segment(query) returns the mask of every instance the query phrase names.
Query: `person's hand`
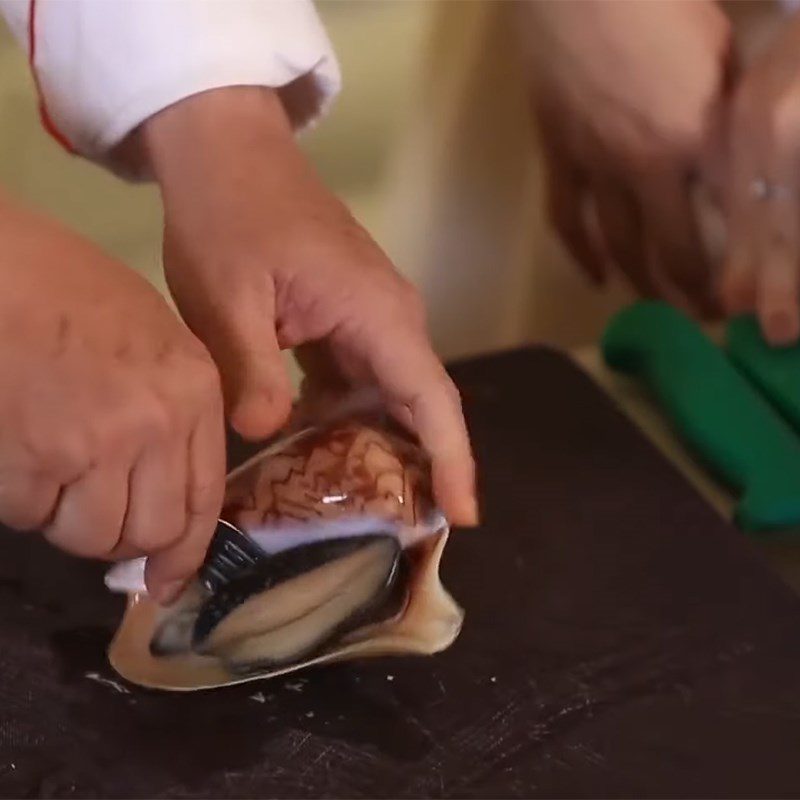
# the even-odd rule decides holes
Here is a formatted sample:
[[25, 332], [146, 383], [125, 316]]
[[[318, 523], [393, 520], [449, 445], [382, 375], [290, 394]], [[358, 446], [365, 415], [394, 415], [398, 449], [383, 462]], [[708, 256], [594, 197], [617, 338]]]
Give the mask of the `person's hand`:
[[735, 313], [757, 311], [765, 337], [772, 344], [790, 344], [800, 337], [800, 121], [800, 20], [800, 16], [789, 23], [771, 47], [751, 65], [740, 81], [733, 101], [728, 129], [729, 157], [725, 195], [728, 246], [723, 278], [723, 296], [728, 312]]
[[534, 106], [544, 151], [550, 219], [572, 256], [596, 283], [604, 281], [610, 264], [615, 264], [643, 296], [660, 296], [706, 315], [716, 313], [715, 287], [693, 211], [691, 184], [717, 122], [726, 83], [731, 40], [728, 20], [713, 2], [658, 1], [643, 3], [597, 0], [593, 2], [541, 2], [527, 2], [524, 32], [532, 73]]
[[0, 499], [0, 522], [20, 530], [42, 530], [49, 542], [77, 556], [115, 559], [147, 555], [146, 581], [153, 596], [167, 602], [202, 563], [221, 506], [225, 473], [224, 417], [218, 375], [209, 354], [147, 281], [63, 228], [0, 198]]
[[165, 270], [170, 290], [187, 324], [208, 347], [220, 370], [230, 424], [243, 436], [253, 439], [265, 438], [285, 421], [291, 405], [291, 387], [280, 350], [317, 342], [339, 374], [354, 386], [376, 385], [389, 411], [416, 434], [431, 456], [436, 499], [453, 524], [471, 525], [477, 521], [473, 462], [458, 393], [429, 343], [423, 306], [418, 295], [347, 209], [323, 186], [296, 145], [280, 101], [271, 89], [237, 87], [201, 93], [161, 112], [145, 124], [141, 138], [152, 169], [160, 185], [165, 209]]

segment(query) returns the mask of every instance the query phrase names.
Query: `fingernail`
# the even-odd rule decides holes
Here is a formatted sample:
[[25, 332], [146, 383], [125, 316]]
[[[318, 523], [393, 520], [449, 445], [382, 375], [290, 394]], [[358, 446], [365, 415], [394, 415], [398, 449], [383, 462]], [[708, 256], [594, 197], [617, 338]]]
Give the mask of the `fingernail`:
[[169, 605], [180, 595], [185, 585], [185, 581], [172, 581], [159, 586], [154, 593], [154, 597], [159, 604], [164, 605]]

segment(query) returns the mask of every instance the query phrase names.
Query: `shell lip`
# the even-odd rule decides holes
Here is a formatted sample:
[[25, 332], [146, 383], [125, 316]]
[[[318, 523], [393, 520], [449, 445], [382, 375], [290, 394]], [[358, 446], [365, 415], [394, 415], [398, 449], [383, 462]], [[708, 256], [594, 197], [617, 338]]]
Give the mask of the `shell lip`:
[[190, 692], [273, 678], [315, 665], [392, 655], [430, 655], [446, 649], [456, 638], [462, 626], [464, 613], [444, 587], [438, 574], [439, 564], [450, 531], [445, 525], [428, 541], [420, 542], [418, 554], [404, 553], [403, 560], [410, 571], [410, 581], [400, 580], [407, 588], [403, 605], [396, 617], [355, 630], [335, 643], [328, 643], [316, 654], [282, 666], [232, 669], [217, 658], [190, 653], [176, 657], [160, 657], [151, 653], [148, 646], [159, 621], [159, 607], [143, 593], [129, 593], [127, 610], [109, 648], [109, 659], [114, 669], [125, 679], [141, 686], [166, 691]]

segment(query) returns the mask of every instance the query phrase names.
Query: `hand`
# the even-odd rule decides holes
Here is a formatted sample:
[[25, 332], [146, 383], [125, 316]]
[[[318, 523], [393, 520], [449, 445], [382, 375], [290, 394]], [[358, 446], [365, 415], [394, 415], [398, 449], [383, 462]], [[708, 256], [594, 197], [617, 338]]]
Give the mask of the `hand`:
[[227, 408], [234, 429], [252, 440], [268, 436], [285, 421], [291, 404], [291, 388], [280, 350], [319, 342], [339, 374], [350, 383], [377, 385], [390, 412], [417, 434], [431, 456], [436, 499], [453, 523], [470, 525], [477, 521], [473, 464], [458, 393], [430, 346], [421, 300], [363, 228], [322, 185], [295, 144], [285, 113], [275, 93], [267, 89], [239, 87], [201, 93], [152, 117], [142, 131], [143, 145], [162, 190], [165, 212], [164, 266], [170, 289], [187, 324], [208, 347], [221, 373]]
[[533, 70], [534, 102], [546, 159], [548, 201], [552, 223], [575, 259], [596, 283], [604, 281], [610, 262], [616, 265], [643, 296], [661, 296], [708, 316], [717, 311], [713, 281], [693, 211], [690, 185], [704, 154], [704, 147], [714, 131], [728, 69], [731, 36], [727, 19], [714, 2], [659, 2], [635, 3], [604, 0], [593, 2], [547, 2], [528, 2], [529, 21], [525, 27]]
[[728, 221], [728, 248], [723, 279], [723, 296], [728, 310], [733, 313], [757, 311], [766, 340], [776, 345], [793, 343], [800, 335], [799, 286], [800, 252], [800, 19], [796, 17], [785, 28], [773, 46], [754, 62], [739, 84], [733, 104], [728, 135], [730, 148], [725, 208]]
[[0, 377], [0, 521], [16, 529], [42, 529], [48, 541], [77, 556], [113, 559], [148, 555], [146, 579], [152, 595], [166, 603], [202, 563], [221, 506], [225, 475], [224, 424], [218, 375], [207, 352], [145, 280], [69, 232], [0, 198]]

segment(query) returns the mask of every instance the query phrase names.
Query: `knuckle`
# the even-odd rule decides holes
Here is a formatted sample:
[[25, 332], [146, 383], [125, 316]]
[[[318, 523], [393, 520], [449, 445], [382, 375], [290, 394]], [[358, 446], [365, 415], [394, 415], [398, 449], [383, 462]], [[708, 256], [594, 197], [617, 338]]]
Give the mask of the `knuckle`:
[[224, 493], [225, 483], [224, 476], [207, 481], [196, 481], [187, 497], [187, 513], [192, 519], [214, 517], [219, 513]]
[[209, 355], [204, 353], [203, 357], [197, 360], [196, 369], [196, 373], [199, 385], [204, 394], [215, 398], [221, 394], [221, 377], [216, 365]]
[[62, 484], [71, 482], [88, 469], [96, 460], [99, 447], [97, 431], [93, 424], [79, 428], [62, 429], [57, 436], [45, 443], [33, 446], [34, 457], [41, 471], [51, 475]]
[[189, 525], [196, 525], [215, 520], [220, 511], [222, 504], [222, 492], [217, 486], [204, 486], [193, 491], [187, 501], [186, 515]]
[[159, 549], [160, 542], [157, 535], [157, 531], [149, 531], [135, 526], [126, 532], [123, 540], [125, 544], [129, 545], [145, 554], [150, 554]]
[[[9, 453], [17, 453], [13, 458], [16, 471], [14, 483], [23, 479], [28, 485], [35, 476], [49, 476], [61, 483], [68, 482], [83, 471], [92, 454], [93, 426], [92, 418], [86, 417], [77, 420], [70, 415], [60, 420], [43, 418], [23, 419], [16, 431], [8, 430], [9, 443], [14, 446]], [[4, 471], [10, 466], [7, 460]], [[1, 482], [7, 483], [4, 474]]]
[[462, 405], [462, 399], [461, 394], [455, 383], [453, 381], [446, 373], [443, 373], [439, 380], [437, 388], [441, 393], [454, 406], [460, 409]]
[[42, 508], [38, 509], [32, 506], [10, 513], [0, 507], [0, 520], [5, 525], [17, 531], [34, 531], [40, 528], [47, 518], [49, 510]]
[[96, 533], [90, 536], [86, 535], [84, 531], [58, 525], [53, 525], [44, 529], [44, 537], [50, 544], [72, 555], [83, 558], [102, 559], [108, 556], [113, 549], [115, 542], [111, 537]]
[[31, 531], [41, 529], [52, 515], [53, 509], [52, 504], [34, 492], [20, 493], [13, 497], [0, 496], [0, 522], [16, 530], [23, 531]]
[[87, 435], [92, 456], [91, 463], [96, 464], [107, 458], [119, 458], [122, 453], [127, 457], [133, 457], [136, 452], [140, 451], [144, 442], [150, 441], [153, 435], [153, 406], [157, 405], [152, 398], [140, 393], [135, 393], [107, 413], [96, 417], [92, 422]]
[[375, 319], [383, 325], [390, 323], [407, 328], [409, 325], [414, 328], [424, 327], [426, 320], [426, 309], [424, 300], [418, 289], [408, 280], [397, 272], [392, 272], [381, 276], [371, 290], [374, 298], [381, 298], [379, 303], [369, 303], [376, 310]]
[[150, 526], [138, 525], [125, 532], [124, 541], [143, 552], [149, 554], [161, 551], [169, 547], [179, 540], [182, 534], [182, 526], [176, 522], [164, 519], [157, 525]]
[[206, 353], [199, 357], [192, 358], [183, 373], [181, 384], [190, 396], [190, 401], [204, 408], [216, 404], [221, 401], [222, 389], [220, 374], [215, 364]]
[[177, 415], [172, 411], [164, 400], [154, 396], [141, 400], [138, 407], [138, 428], [142, 435], [150, 442], [162, 442], [173, 436], [176, 428]]
[[199, 537], [194, 541], [190, 543], [182, 550], [179, 561], [176, 565], [176, 571], [183, 576], [188, 576], [194, 574], [200, 569], [204, 562], [213, 530], [213, 527], [207, 537]]
[[85, 546], [85, 556], [90, 558], [105, 559], [109, 557], [115, 548], [117, 541], [117, 536], [105, 535], [107, 536], [99, 536], [86, 542]]

